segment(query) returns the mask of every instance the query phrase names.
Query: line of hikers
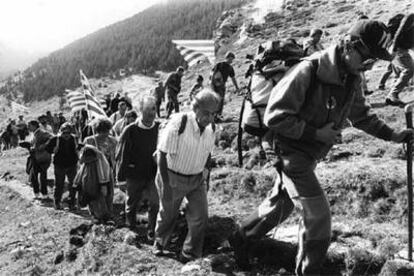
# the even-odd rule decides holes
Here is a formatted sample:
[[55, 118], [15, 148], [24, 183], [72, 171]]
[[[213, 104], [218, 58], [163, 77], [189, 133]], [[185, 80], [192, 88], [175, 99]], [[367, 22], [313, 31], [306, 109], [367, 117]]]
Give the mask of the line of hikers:
[[[23, 115], [19, 115], [17, 121], [13, 119], [9, 119], [5, 131], [1, 132], [0, 147], [0, 151], [9, 149], [17, 147], [20, 141], [25, 141], [29, 134], [28, 127]], [[47, 111], [46, 113], [38, 117], [38, 120], [40, 124], [40, 127], [44, 128], [47, 131], [53, 133], [57, 133], [61, 125], [66, 122], [66, 118], [64, 117], [62, 112], [56, 113], [52, 116], [51, 112]]]
[[[249, 269], [249, 246], [287, 218], [296, 206], [301, 212], [302, 220], [300, 227], [296, 271], [298, 275], [318, 275], [330, 243], [331, 233], [331, 218], [329, 202], [314, 172], [318, 161], [326, 155], [349, 120], [353, 126], [381, 139], [398, 143], [413, 142], [413, 130], [394, 130], [373, 113], [361, 87], [361, 73], [372, 67], [373, 61], [380, 59], [394, 62], [392, 66], [400, 66], [403, 73], [395, 82], [395, 86], [407, 85], [406, 75], [414, 69], [407, 50], [414, 48], [414, 13], [401, 17], [397, 28], [390, 28], [382, 22], [365, 19], [358, 20], [339, 42], [324, 49], [318, 46], [316, 52], [293, 62], [281, 56], [286, 46], [293, 47], [294, 41], [271, 43], [268, 49], [262, 47], [253, 67], [251, 89], [258, 87], [254, 84], [253, 77], [258, 76], [263, 87], [271, 86], [271, 92], [261, 115], [268, 136], [267, 143], [264, 149], [270, 158], [276, 155], [277, 178], [268, 196], [251, 215], [241, 222], [240, 227], [229, 237], [240, 269]], [[184, 197], [186, 201], [186, 218], [188, 225], [188, 232], [179, 256], [180, 261], [185, 262], [202, 257], [204, 237], [208, 216], [207, 183], [215, 137], [215, 122], [222, 111], [225, 86], [228, 77], [232, 78], [234, 85], [239, 90], [231, 64], [235, 56], [229, 52], [218, 76], [212, 75], [210, 88], [203, 88], [192, 94], [192, 111], [173, 114], [164, 127], [154, 120], [158, 111], [159, 97], [143, 96], [139, 103], [139, 114], [136, 119], [131, 111], [131, 116], [121, 129], [119, 137], [115, 138], [110, 134], [119, 120], [127, 120], [125, 111], [118, 120], [114, 112], [110, 119], [98, 117], [85, 127], [92, 129], [92, 135], [85, 135], [79, 144], [70, 124], [66, 123], [61, 126], [58, 135], [54, 136], [40, 128], [39, 121], [30, 121], [27, 126], [33, 134], [28, 165], [35, 196], [47, 197], [46, 172], [50, 164], [52, 154], [55, 173], [55, 186], [54, 197], [56, 210], [62, 208], [61, 201], [64, 179], [68, 177], [70, 194], [70, 208], [76, 208], [76, 193], [80, 207], [88, 205], [95, 222], [112, 224], [112, 202], [115, 181], [126, 181], [126, 224], [133, 230], [137, 228], [136, 214], [139, 203], [145, 198], [149, 200], [147, 237], [154, 242], [154, 255], [163, 255], [167, 249]], [[168, 109], [179, 111], [177, 103], [183, 69], [179, 68], [167, 78], [166, 87], [172, 107]], [[319, 36], [321, 32], [313, 31], [310, 36]], [[119, 111], [123, 110], [122, 102], [118, 102]], [[396, 100], [389, 95], [388, 102]], [[387, 51], [391, 44], [394, 52]]]

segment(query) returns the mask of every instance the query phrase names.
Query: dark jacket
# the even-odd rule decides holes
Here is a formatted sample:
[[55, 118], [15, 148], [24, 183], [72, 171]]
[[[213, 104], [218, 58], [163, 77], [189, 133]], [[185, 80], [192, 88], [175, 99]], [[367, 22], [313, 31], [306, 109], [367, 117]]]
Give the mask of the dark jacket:
[[175, 72], [170, 74], [165, 83], [165, 86], [168, 91], [172, 91], [178, 94], [180, 92], [181, 88], [181, 78], [183, 78], [179, 76], [178, 73]]
[[119, 181], [123, 181], [127, 178], [140, 179], [145, 179], [147, 180], [154, 179], [156, 174], [157, 166], [153, 157], [153, 154], [156, 150], [158, 137], [159, 123], [156, 122], [153, 128], [147, 129], [142, 128], [137, 125], [137, 123], [131, 124], [125, 129], [120, 138], [117, 150], [116, 159], [119, 165], [118, 167], [117, 176]]
[[65, 168], [76, 166], [78, 159], [78, 153], [77, 148], [76, 139], [72, 134], [69, 139], [66, 140], [59, 136], [52, 137], [48, 142], [46, 146], [46, 149], [49, 153], [54, 154], [53, 161], [54, 165]]
[[[379, 138], [386, 140], [391, 140], [392, 130], [374, 114], [370, 113], [370, 105], [367, 103], [360, 87], [360, 77], [356, 75], [341, 76], [339, 53], [337, 46], [333, 46], [301, 62], [290, 70], [286, 74], [275, 87], [270, 97], [264, 117], [264, 123], [275, 132], [281, 148], [297, 150], [304, 152], [316, 159], [323, 158], [331, 148], [333, 144], [325, 144], [315, 139], [316, 130], [333, 121], [335, 129], [342, 129], [347, 119], [351, 121], [353, 126]], [[315, 69], [310, 59], [318, 59], [318, 65]]]
[[414, 48], [414, 13], [407, 15], [403, 18], [397, 31], [395, 35], [394, 47], [398, 49], [398, 48], [406, 50]]

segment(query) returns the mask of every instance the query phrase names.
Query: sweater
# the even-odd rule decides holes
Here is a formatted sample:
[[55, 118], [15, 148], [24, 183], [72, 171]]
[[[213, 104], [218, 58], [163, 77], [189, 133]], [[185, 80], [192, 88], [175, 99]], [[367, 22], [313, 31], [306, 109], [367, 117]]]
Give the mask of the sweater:
[[141, 128], [135, 123], [128, 126], [120, 137], [119, 146], [117, 150], [117, 158], [120, 162], [118, 174], [118, 180], [122, 181], [125, 178], [141, 179], [150, 180], [155, 178], [157, 167], [152, 155], [156, 151], [158, 135], [159, 123], [155, 123], [154, 127], [147, 129]]

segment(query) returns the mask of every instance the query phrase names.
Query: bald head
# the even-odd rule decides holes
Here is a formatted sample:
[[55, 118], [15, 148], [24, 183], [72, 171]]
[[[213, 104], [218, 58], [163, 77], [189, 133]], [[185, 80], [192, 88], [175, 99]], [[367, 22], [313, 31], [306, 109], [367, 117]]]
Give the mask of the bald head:
[[146, 125], [152, 125], [154, 121], [156, 114], [156, 100], [154, 97], [146, 95], [141, 98], [139, 104], [139, 110], [142, 116], [142, 122]]

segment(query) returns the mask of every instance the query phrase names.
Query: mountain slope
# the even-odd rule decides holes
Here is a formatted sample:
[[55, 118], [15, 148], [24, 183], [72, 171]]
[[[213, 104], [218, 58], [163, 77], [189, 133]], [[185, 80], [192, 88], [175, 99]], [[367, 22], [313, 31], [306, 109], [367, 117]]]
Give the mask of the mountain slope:
[[89, 77], [100, 77], [112, 73], [121, 68], [127, 68], [137, 72], [152, 72], [156, 70], [173, 70], [177, 66], [184, 63], [178, 52], [171, 43], [171, 39], [206, 39], [211, 38], [217, 20], [223, 11], [242, 5], [242, 0], [211, 0], [207, 1], [201, 0], [176, 0], [161, 4], [155, 5], [132, 17], [123, 21], [116, 23], [78, 40], [40, 60], [25, 71], [25, 79], [21, 85], [10, 88], [22, 91], [26, 101], [48, 98], [62, 91], [66, 88], [71, 88], [79, 85], [78, 71], [82, 68]]

